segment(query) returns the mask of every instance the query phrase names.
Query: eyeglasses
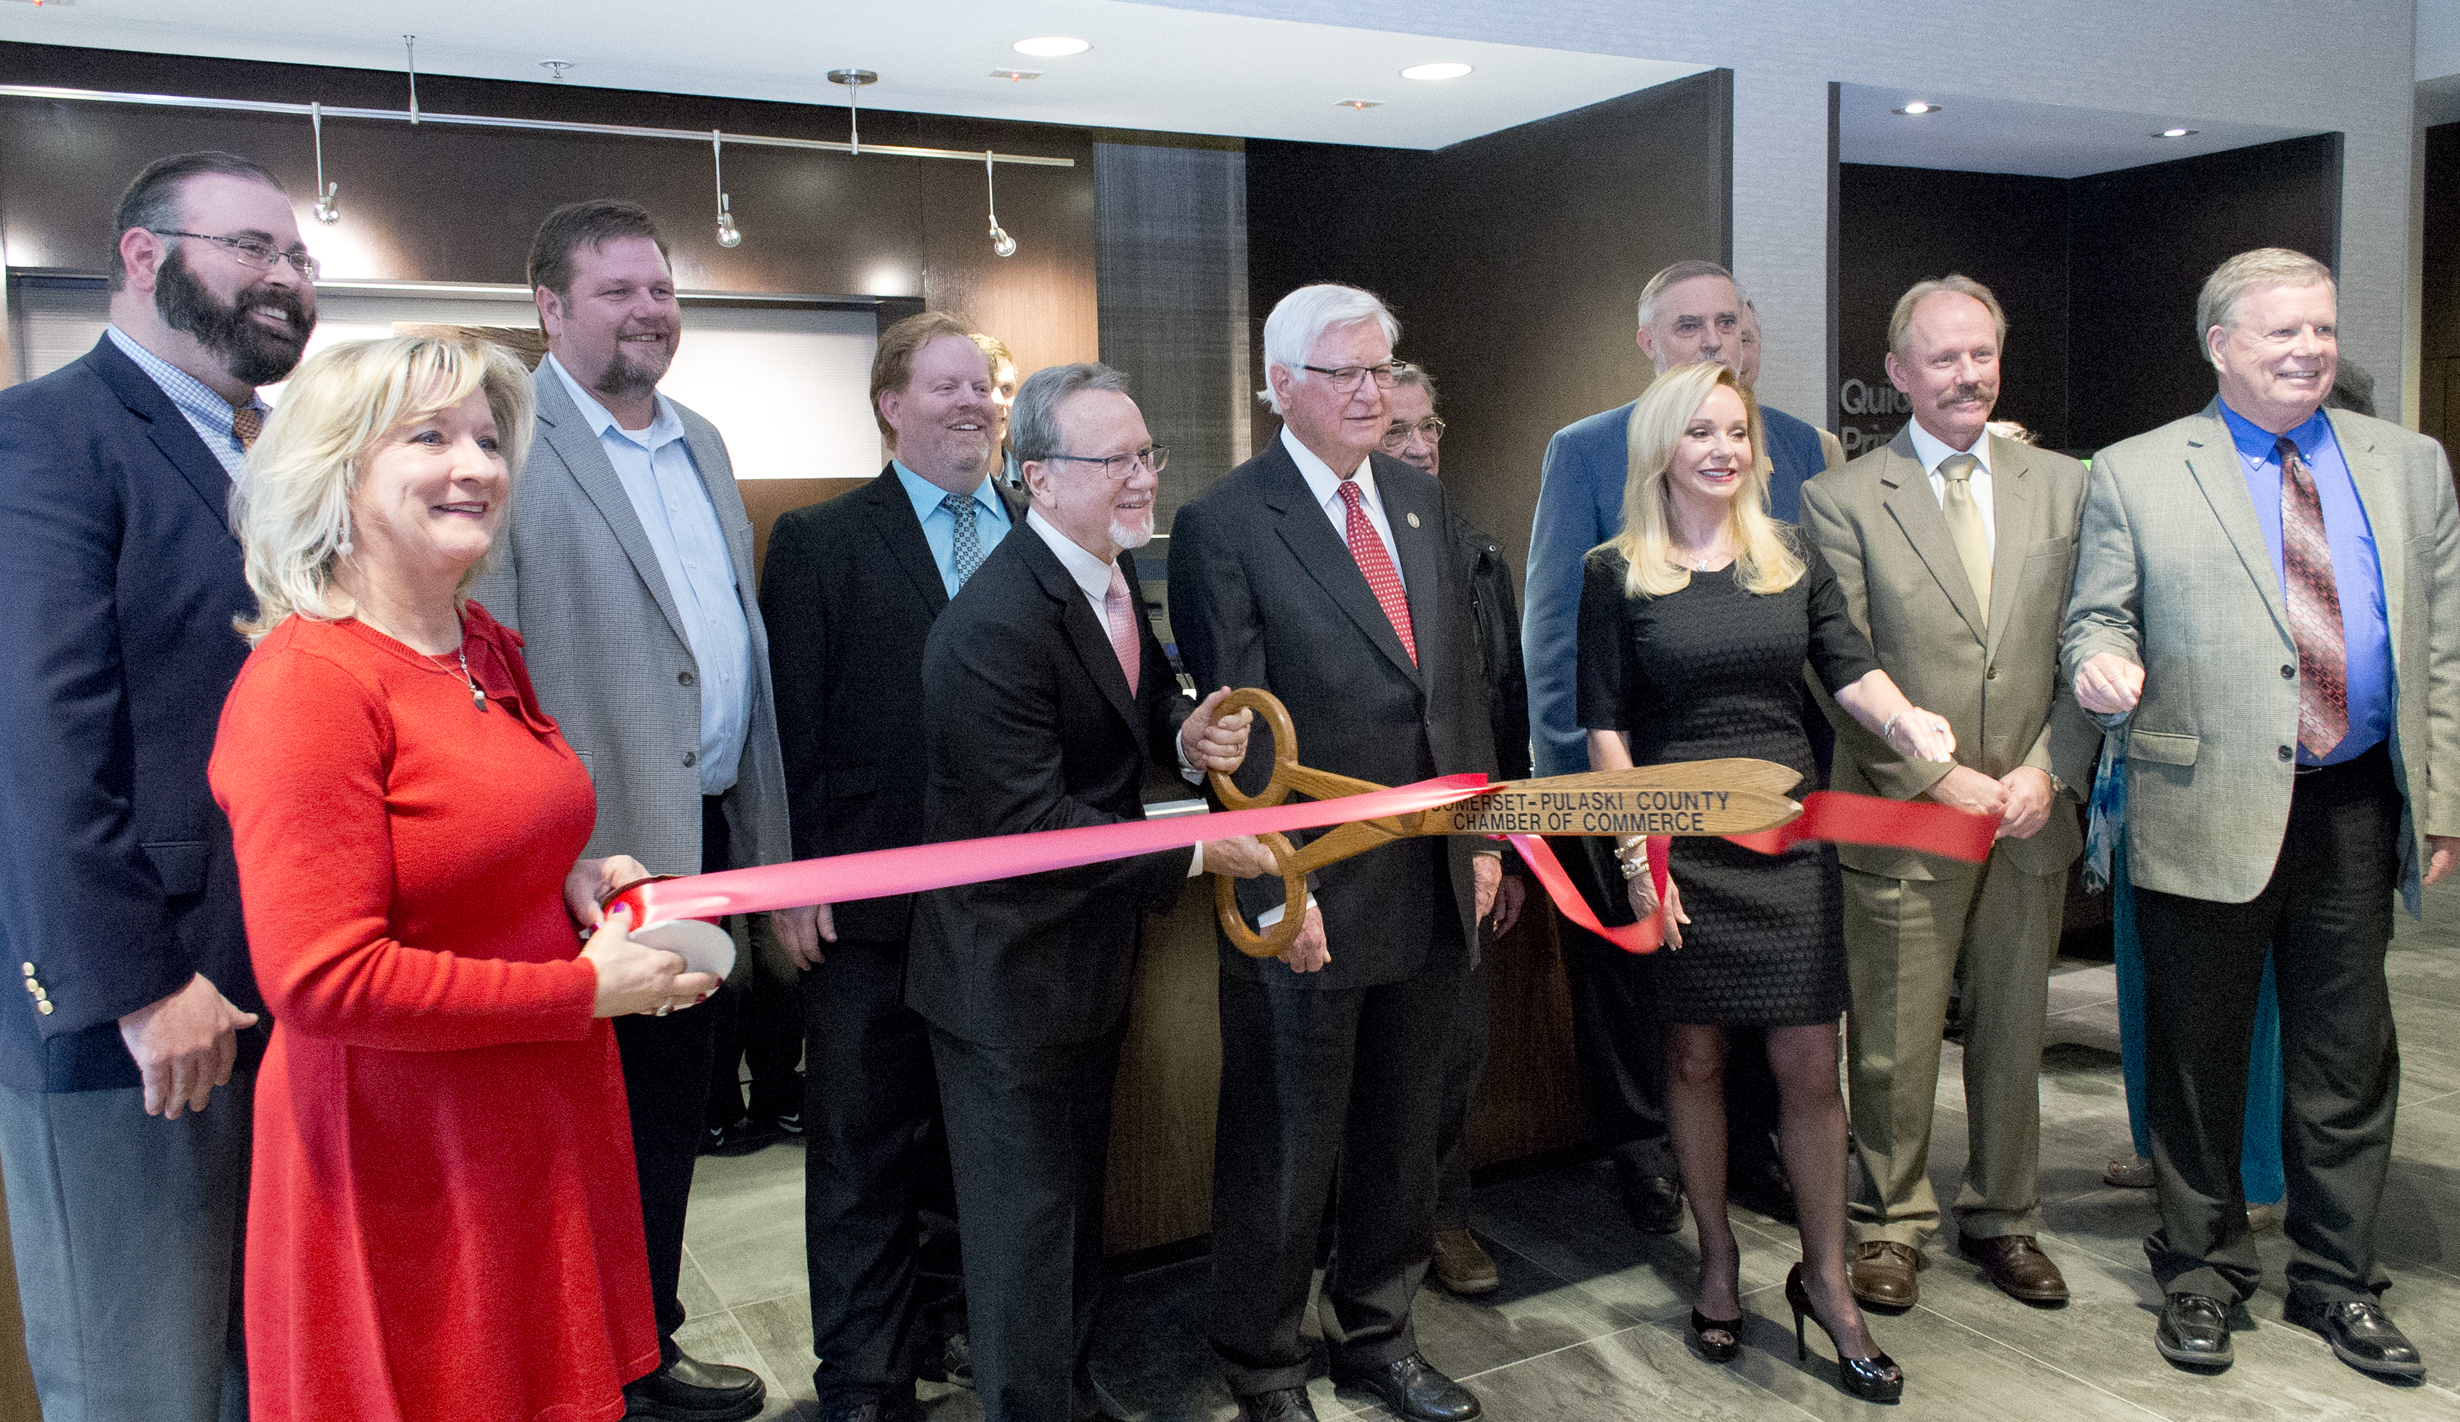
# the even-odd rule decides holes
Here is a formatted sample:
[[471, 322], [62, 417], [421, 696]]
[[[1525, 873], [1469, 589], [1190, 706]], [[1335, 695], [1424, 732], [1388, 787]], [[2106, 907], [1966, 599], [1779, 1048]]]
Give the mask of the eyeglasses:
[[1373, 366], [1358, 365], [1330, 368], [1302, 365], [1300, 369], [1327, 377], [1335, 391], [1346, 394], [1358, 390], [1367, 376], [1371, 374], [1378, 388], [1389, 389], [1394, 386], [1399, 375], [1411, 368], [1408, 362], [1393, 361]]
[[301, 245], [284, 252], [259, 238], [219, 236], [173, 229], [145, 229], [156, 235], [189, 238], [206, 241], [224, 247], [242, 264], [257, 270], [272, 271], [279, 261], [287, 261], [311, 284], [317, 279], [321, 264]]
[[1395, 422], [1388, 428], [1381, 445], [1386, 452], [1396, 451], [1406, 444], [1413, 432], [1429, 446], [1438, 444], [1447, 425], [1438, 417], [1430, 416], [1415, 423]]
[[1112, 482], [1122, 482], [1131, 477], [1139, 465], [1157, 474], [1167, 466], [1171, 452], [1168, 446], [1149, 445], [1133, 453], [1103, 457], [1058, 454], [1050, 457], [1060, 460], [1098, 465], [1104, 477]]

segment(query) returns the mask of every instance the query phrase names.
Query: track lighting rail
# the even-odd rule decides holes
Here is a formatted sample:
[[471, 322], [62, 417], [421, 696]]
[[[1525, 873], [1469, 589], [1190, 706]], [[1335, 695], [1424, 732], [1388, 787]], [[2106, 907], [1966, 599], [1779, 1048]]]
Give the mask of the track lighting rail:
[[[0, 85], [0, 97], [107, 103], [312, 117], [578, 134], [599, 136], [711, 143], [712, 131], [447, 113], [366, 108], [25, 85]], [[725, 144], [961, 161], [1072, 168], [1076, 161], [1070, 158], [878, 144], [855, 145], [841, 141], [742, 134], [722, 132]]]

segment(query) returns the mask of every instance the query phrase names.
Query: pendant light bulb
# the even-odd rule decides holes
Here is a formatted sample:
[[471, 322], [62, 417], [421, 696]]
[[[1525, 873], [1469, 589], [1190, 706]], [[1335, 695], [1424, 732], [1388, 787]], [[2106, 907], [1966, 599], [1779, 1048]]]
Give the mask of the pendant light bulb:
[[730, 196], [724, 189], [722, 167], [722, 132], [713, 130], [711, 134], [713, 149], [713, 165], [718, 204], [717, 229], [717, 241], [721, 247], [731, 249], [738, 246], [744, 238], [731, 214]]
[[323, 193], [313, 206], [312, 211], [317, 221], [326, 225], [333, 225], [341, 220], [342, 214], [337, 203], [338, 181], [327, 184]]
[[996, 256], [1002, 258], [1014, 256], [1018, 244], [1002, 227], [996, 215], [995, 184], [995, 155], [986, 151], [984, 155], [986, 170], [986, 201], [990, 224], [988, 233]]
[[325, 178], [321, 140], [321, 103], [311, 102], [310, 109], [315, 160], [318, 197], [312, 208], [313, 215], [320, 224], [331, 225], [339, 223], [342, 215], [337, 203], [338, 181], [327, 183]]

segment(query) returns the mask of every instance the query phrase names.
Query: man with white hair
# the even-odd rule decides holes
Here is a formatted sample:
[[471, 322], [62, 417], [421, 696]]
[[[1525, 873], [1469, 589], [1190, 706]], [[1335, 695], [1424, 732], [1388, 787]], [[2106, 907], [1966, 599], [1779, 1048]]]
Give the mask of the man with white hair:
[[2460, 510], [2441, 446], [2390, 423], [2323, 407], [2337, 369], [2336, 290], [2330, 269], [2302, 253], [2267, 247], [2229, 258], [2204, 284], [2195, 321], [2220, 392], [2201, 412], [2102, 450], [2091, 471], [2061, 658], [2081, 706], [2128, 731], [2129, 867], [2145, 961], [2146, 1100], [2162, 1226], [2145, 1244], [2165, 1296], [2155, 1346], [2171, 1362], [2214, 1370], [2231, 1364], [2230, 1309], [2255, 1295], [2262, 1269], [2249, 1229], [2239, 1170], [2251, 1032], [2267, 950], [2276, 975], [2285, 1088], [2283, 1148], [2291, 1245], [2285, 1319], [2320, 1332], [2343, 1361], [2370, 1373], [2411, 1378], [2424, 1372], [2419, 1353], [2384, 1314], [2374, 1232], [2390, 1165], [2400, 1068], [2384, 969], [2396, 890], [2414, 914], [2460, 846]]
[[[1500, 856], [1480, 839], [1405, 839], [1322, 869], [1300, 934], [1278, 961], [1249, 959], [1223, 939], [1220, 1002], [1223, 1055], [1213, 1194], [1212, 1344], [1248, 1422], [1312, 1419], [1303, 1323], [1324, 1209], [1331, 1202], [1336, 1247], [1322, 1290], [1340, 1336], [1329, 1343], [1335, 1382], [1363, 1387], [1401, 1417], [1443, 1422], [1479, 1416], [1478, 1400], [1419, 1356], [1410, 1311], [1430, 1259], [1442, 1074], [1427, 1067], [1428, 1044], [1446, 1041], [1501, 877]], [[1389, 425], [1398, 323], [1375, 296], [1348, 286], [1316, 285], [1286, 295], [1264, 325], [1266, 395], [1285, 427], [1266, 449], [1178, 510], [1169, 570], [1172, 620], [1187, 667], [1199, 686], [1263, 687], [1287, 706], [1305, 765], [1390, 786], [1496, 765], [1464, 571], [1449, 541], [1450, 509], [1438, 480], [1378, 451]], [[1240, 904], [1258, 926], [1278, 921], [1284, 889], [1269, 877], [1240, 885]], [[1239, 783], [1254, 794], [1271, 766], [1271, 750], [1249, 755]]]

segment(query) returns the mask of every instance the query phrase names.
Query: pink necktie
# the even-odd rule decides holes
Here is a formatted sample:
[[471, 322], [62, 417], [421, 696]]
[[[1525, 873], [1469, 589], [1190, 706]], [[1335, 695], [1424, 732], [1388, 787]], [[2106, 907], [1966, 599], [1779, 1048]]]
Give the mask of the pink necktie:
[[1344, 479], [1337, 487], [1347, 507], [1345, 534], [1350, 552], [1414, 665], [1417, 661], [1413, 627], [1401, 579], [1384, 544], [1363, 507], [1363, 495], [1355, 479]]
[[1122, 569], [1115, 561], [1105, 599], [1105, 609], [1109, 638], [1131, 694], [1135, 695], [1139, 686], [1141, 659], [1141, 643], [1134, 602]]

